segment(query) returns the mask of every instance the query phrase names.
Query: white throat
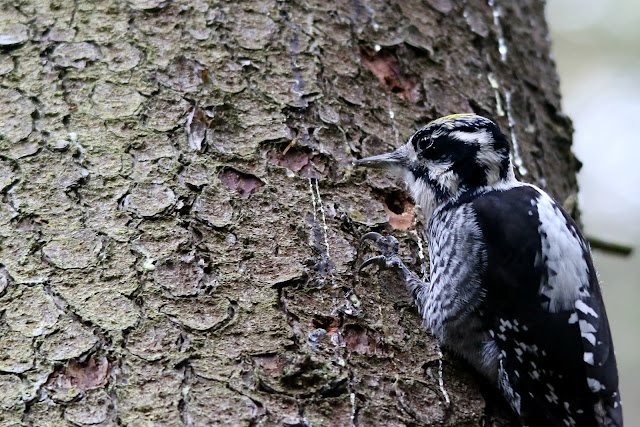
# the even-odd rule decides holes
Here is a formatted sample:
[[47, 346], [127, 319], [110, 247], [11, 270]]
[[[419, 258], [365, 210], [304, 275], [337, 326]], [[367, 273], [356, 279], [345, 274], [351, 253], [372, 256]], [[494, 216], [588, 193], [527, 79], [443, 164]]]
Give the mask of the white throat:
[[408, 189], [414, 200], [420, 207], [427, 223], [438, 206], [438, 202], [435, 195], [435, 191], [421, 179], [416, 179], [412, 172], [407, 172], [405, 181]]

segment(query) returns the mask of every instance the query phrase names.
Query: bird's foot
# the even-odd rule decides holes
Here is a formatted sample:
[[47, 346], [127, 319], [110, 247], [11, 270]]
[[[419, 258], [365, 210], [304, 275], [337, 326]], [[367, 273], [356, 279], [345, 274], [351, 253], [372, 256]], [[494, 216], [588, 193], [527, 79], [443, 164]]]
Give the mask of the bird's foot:
[[365, 268], [371, 265], [376, 265], [379, 269], [396, 270], [402, 269], [403, 264], [398, 255], [398, 242], [396, 238], [392, 236], [384, 236], [376, 232], [369, 232], [362, 236], [361, 241], [362, 244], [367, 240], [371, 240], [375, 242], [382, 253], [383, 254], [366, 259], [359, 267], [358, 270], [359, 273]]

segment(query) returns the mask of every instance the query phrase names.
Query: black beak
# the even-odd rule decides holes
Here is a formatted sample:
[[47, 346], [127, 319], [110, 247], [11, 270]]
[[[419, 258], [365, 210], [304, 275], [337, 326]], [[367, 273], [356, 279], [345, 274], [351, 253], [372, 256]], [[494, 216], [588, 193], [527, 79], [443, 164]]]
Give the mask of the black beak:
[[407, 162], [406, 147], [403, 146], [393, 152], [369, 157], [355, 161], [354, 166], [361, 166], [373, 168], [384, 169], [405, 168]]

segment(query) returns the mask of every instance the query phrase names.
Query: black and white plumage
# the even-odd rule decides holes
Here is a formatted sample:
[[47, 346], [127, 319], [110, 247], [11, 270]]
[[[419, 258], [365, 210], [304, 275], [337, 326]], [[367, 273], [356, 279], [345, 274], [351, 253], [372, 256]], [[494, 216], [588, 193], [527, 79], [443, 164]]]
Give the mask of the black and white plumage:
[[407, 269], [397, 256], [397, 241], [370, 232], [363, 238], [376, 240], [384, 255], [366, 261], [361, 268], [372, 263], [396, 268], [406, 281], [425, 322], [444, 347], [460, 355], [499, 388], [525, 426], [622, 426], [622, 412], [618, 387], [618, 375], [609, 326], [589, 248], [575, 223], [553, 199], [537, 187], [517, 181], [510, 161], [509, 142], [497, 125], [485, 118], [470, 113], [442, 117], [417, 131], [405, 145], [393, 152], [356, 161], [357, 165], [394, 169], [401, 174], [410, 192], [429, 220], [427, 231], [431, 264], [430, 282], [423, 282]]

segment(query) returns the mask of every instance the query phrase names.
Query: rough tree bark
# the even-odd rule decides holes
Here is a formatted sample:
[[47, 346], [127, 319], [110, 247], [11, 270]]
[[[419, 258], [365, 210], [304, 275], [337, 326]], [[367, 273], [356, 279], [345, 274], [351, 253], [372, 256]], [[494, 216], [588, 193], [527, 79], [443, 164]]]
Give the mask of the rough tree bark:
[[401, 285], [388, 275], [355, 277], [359, 236], [372, 229], [397, 235], [405, 257], [418, 272], [425, 268], [411, 202], [398, 184], [382, 174], [352, 169], [351, 160], [395, 148], [428, 120], [448, 113], [472, 111], [495, 119], [515, 141], [519, 176], [548, 189], [560, 201], [575, 199], [577, 162], [570, 151], [571, 123], [560, 112], [559, 93], [541, 1], [374, 0], [313, 1], [8, 0], [1, 3], [0, 24], [0, 425], [9, 425], [432, 425], [477, 425], [486, 405], [466, 367], [441, 355]]

